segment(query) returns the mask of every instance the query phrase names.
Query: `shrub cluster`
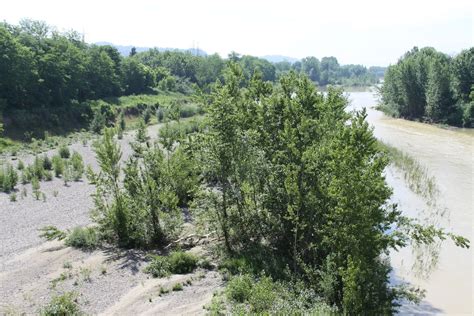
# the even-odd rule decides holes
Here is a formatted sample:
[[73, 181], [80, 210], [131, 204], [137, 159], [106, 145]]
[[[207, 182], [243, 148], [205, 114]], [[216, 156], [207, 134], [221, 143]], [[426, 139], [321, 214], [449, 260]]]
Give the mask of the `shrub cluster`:
[[199, 258], [192, 254], [180, 251], [175, 251], [166, 256], [153, 256], [150, 264], [146, 267], [145, 272], [150, 274], [154, 277], [164, 277], [170, 274], [184, 274], [193, 272], [197, 268], [198, 264]]

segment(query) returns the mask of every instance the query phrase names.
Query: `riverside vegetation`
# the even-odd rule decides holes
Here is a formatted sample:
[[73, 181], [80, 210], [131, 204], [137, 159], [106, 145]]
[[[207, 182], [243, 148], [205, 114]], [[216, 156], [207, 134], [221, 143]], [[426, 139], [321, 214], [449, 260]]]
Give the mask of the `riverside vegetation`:
[[389, 115], [410, 119], [422, 120], [427, 122], [469, 127], [474, 127], [474, 48], [467, 49], [452, 57], [428, 47], [420, 49], [416, 47], [400, 58], [397, 64], [388, 67], [384, 79], [384, 83], [380, 91], [382, 104], [379, 108]]
[[[60, 135], [87, 128], [98, 138], [93, 145], [99, 170], [86, 169], [87, 178], [95, 187], [91, 218], [94, 225], [63, 232], [50, 225], [41, 231], [46, 239], [61, 239], [69, 246], [91, 251], [103, 245], [160, 252], [160, 256], [152, 255], [145, 271], [154, 277], [193, 272], [196, 268], [211, 269], [214, 265], [205, 258], [184, 252], [179, 238], [184, 229], [185, 214], [197, 233], [213, 237], [210, 247], [226, 285], [206, 308], [210, 314], [314, 313], [319, 314], [394, 314], [402, 300], [421, 301], [422, 291], [407, 284], [395, 285], [390, 283], [389, 251], [413, 245], [429, 245], [448, 238], [462, 248], [470, 247], [467, 239], [431, 225], [425, 226], [406, 216], [389, 201], [393, 190], [385, 183], [384, 171], [391, 160], [406, 167], [415, 189], [424, 175], [417, 163], [398, 151], [380, 146], [366, 120], [366, 112], [346, 112], [348, 101], [340, 88], [328, 87], [326, 95], [318, 91], [315, 85], [362, 85], [375, 83], [385, 69], [350, 65], [340, 66], [335, 57], [308, 57], [299, 62], [273, 64], [260, 58], [232, 53], [224, 60], [217, 55], [197, 56], [185, 52], [152, 50], [123, 57], [111, 46], [87, 45], [76, 32], [59, 33], [43, 22], [24, 20], [17, 26], [0, 23], [0, 106], [6, 138], [0, 139], [0, 146], [10, 148], [20, 139], [48, 146], [53, 141], [59, 153], [51, 158], [33, 150], [37, 155], [30, 165], [4, 163], [0, 169], [0, 188], [14, 199], [17, 182], [31, 183], [34, 196], [41, 199], [40, 183], [59, 176], [66, 183], [80, 179], [85, 171], [82, 158], [49, 133]], [[406, 118], [424, 118], [424, 112], [432, 122], [451, 122], [451, 109], [456, 109], [456, 124], [468, 122], [469, 106], [466, 96], [465, 73], [453, 75], [454, 80], [447, 83], [443, 68], [464, 70], [469, 63], [471, 51], [464, 52], [452, 60], [429, 49], [415, 50], [388, 71], [382, 91], [384, 106]], [[76, 293], [66, 293], [53, 298], [40, 312], [45, 315], [81, 314]], [[118, 141], [131, 126], [137, 129], [131, 144], [133, 154], [125, 160]], [[148, 135], [146, 125], [162, 122], [157, 140]], [[417, 78], [414, 86], [402, 74]], [[172, 286], [173, 291], [183, 290], [183, 283]], [[83, 269], [84, 279], [90, 279], [90, 271]], [[456, 99], [444, 98], [450, 90]], [[430, 183], [419, 190], [430, 192]], [[448, 100], [456, 100], [454, 107], [449, 106]], [[199, 118], [183, 120], [197, 114]], [[163, 295], [171, 290], [162, 288]]]
[[216, 54], [207, 56], [196, 56], [189, 52], [171, 51], [160, 52], [156, 48], [139, 54], [132, 50], [129, 56], [124, 57], [112, 46], [91, 45], [84, 43], [79, 33], [72, 31], [61, 33], [43, 21], [23, 20], [17, 25], [0, 22], [0, 133], [3, 122], [5, 138], [0, 138], [0, 151], [14, 147], [16, 140], [32, 141], [46, 137], [45, 131], [52, 135], [61, 135], [90, 127], [97, 133], [97, 123], [111, 124], [114, 115], [120, 114], [115, 108], [124, 107], [126, 116], [141, 114], [147, 106], [157, 108], [172, 101], [185, 102], [190, 94], [201, 91], [209, 92], [217, 79], [222, 79], [222, 70], [230, 60], [240, 64], [247, 79], [259, 68], [265, 80], [276, 82], [281, 75], [291, 70], [307, 74], [317, 84], [369, 85], [377, 82], [384, 70], [380, 67], [367, 68], [361, 65], [340, 65], [335, 57], [325, 57], [320, 60], [314, 57], [308, 57], [292, 64], [285, 62], [273, 64], [257, 57], [232, 53], [227, 60]]
[[[88, 173], [89, 180], [96, 185], [92, 218], [96, 226], [69, 235], [50, 230], [53, 238], [55, 233], [68, 240], [69, 244], [87, 248], [106, 242], [122, 247], [152, 249], [172, 246], [183, 227], [182, 207], [188, 209], [198, 230], [215, 236], [214, 249], [220, 270], [227, 282], [226, 288], [215, 295], [212, 303], [206, 307], [211, 314], [234, 313], [393, 314], [402, 298], [418, 302], [422, 292], [406, 284], [394, 285], [389, 283], [389, 251], [413, 244], [429, 244], [448, 238], [461, 247], [469, 247], [469, 240], [433, 226], [423, 226], [415, 220], [402, 215], [395, 205], [390, 204], [391, 189], [386, 184], [383, 172], [389, 162], [388, 152], [380, 147], [366, 121], [366, 111], [348, 113], [345, 109], [348, 103], [341, 89], [330, 88], [326, 94], [319, 93], [308, 77], [294, 72], [282, 76], [277, 86], [263, 80], [263, 75], [258, 71], [248, 80], [238, 63], [230, 63], [225, 70], [223, 81], [217, 83], [204, 105], [206, 115], [198, 129], [186, 129], [179, 126], [186, 123], [176, 119], [161, 130], [158, 140], [153, 143], [145, 134], [137, 138], [133, 147], [135, 154], [125, 162], [121, 162], [121, 150], [115, 138], [116, 129], [105, 129], [102, 139], [94, 146], [101, 171]], [[155, 256], [146, 270], [156, 277], [192, 271], [198, 266], [199, 258], [181, 253], [177, 248], [168, 256]]]

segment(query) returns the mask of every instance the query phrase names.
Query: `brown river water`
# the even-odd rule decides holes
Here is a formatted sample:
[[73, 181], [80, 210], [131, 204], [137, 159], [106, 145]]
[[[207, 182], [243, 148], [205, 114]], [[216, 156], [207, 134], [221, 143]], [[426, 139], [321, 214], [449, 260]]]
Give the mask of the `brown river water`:
[[[393, 199], [405, 214], [419, 219], [424, 223], [433, 224], [465, 237], [473, 242], [473, 217], [474, 207], [473, 202], [474, 190], [473, 182], [474, 129], [446, 129], [426, 124], [387, 117], [373, 108], [377, 103], [377, 97], [371, 92], [354, 92], [348, 94], [351, 104], [350, 108], [355, 109], [367, 108], [368, 114], [367, 120], [374, 128], [375, 137], [409, 154], [427, 169], [428, 174], [434, 178], [439, 191], [436, 201], [429, 201], [413, 193], [408, 187], [401, 173], [393, 168], [389, 168], [386, 173], [387, 182], [393, 189]], [[426, 297], [419, 306], [404, 304], [400, 310], [401, 314], [431, 315], [435, 314], [452, 315], [472, 315], [474, 310], [473, 305], [473, 249], [460, 249], [448, 240], [439, 245], [428, 249], [406, 248], [398, 252], [391, 252], [391, 261], [394, 268], [392, 282], [409, 282], [426, 290]], [[419, 267], [422, 261], [424, 269]]]

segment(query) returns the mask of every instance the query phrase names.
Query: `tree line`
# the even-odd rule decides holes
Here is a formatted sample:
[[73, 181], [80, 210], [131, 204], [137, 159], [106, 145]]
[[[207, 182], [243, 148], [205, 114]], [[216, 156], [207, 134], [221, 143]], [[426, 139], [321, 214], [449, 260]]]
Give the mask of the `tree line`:
[[436, 123], [441, 123], [458, 126], [474, 127], [474, 48], [464, 50], [455, 56], [451, 57], [430, 47], [419, 49], [415, 47], [403, 55], [396, 64], [388, 67], [384, 79], [384, 83], [381, 89], [382, 110], [396, 117], [421, 120]]
[[90, 45], [83, 42], [80, 33], [73, 31], [61, 32], [41, 21], [23, 20], [17, 26], [4, 22], [0, 24], [0, 109], [7, 112], [13, 109], [28, 109], [42, 107], [60, 107], [87, 100], [122, 95], [144, 93], [157, 86], [164, 89], [190, 91], [189, 85], [194, 84], [200, 88], [204, 88], [222, 78], [222, 70], [228, 61], [238, 62], [248, 80], [257, 68], [263, 75], [264, 80], [274, 82], [281, 74], [290, 70], [306, 73], [315, 82], [321, 85], [353, 83], [370, 84], [375, 82], [377, 75], [360, 65], [350, 65], [340, 66], [335, 57], [325, 57], [320, 61], [314, 57], [303, 58], [302, 62], [273, 64], [264, 59], [252, 56], [231, 53], [226, 60], [216, 54], [207, 56], [196, 56], [189, 52], [171, 51], [160, 52], [156, 48], [139, 54], [132, 49], [130, 56], [122, 57], [115, 47]]

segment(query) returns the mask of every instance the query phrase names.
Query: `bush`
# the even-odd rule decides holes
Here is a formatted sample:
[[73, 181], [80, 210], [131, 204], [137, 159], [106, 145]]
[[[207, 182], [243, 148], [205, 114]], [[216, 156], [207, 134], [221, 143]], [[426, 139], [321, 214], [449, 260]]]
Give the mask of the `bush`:
[[183, 285], [181, 283], [177, 283], [173, 286], [172, 290], [175, 291], [182, 291], [183, 289]]
[[143, 113], [143, 120], [145, 124], [149, 124], [151, 119], [152, 114], [152, 110], [151, 107], [148, 106]]
[[180, 251], [175, 251], [169, 255], [168, 259], [170, 266], [170, 272], [178, 274], [184, 274], [193, 272], [197, 267], [198, 259], [195, 255], [188, 253]]
[[74, 181], [78, 181], [82, 178], [84, 171], [84, 165], [82, 157], [78, 152], [74, 151], [72, 157], [71, 156], [72, 173], [72, 177]]
[[58, 155], [56, 155], [52, 157], [52, 166], [56, 177], [60, 177], [63, 174], [64, 170], [64, 164], [63, 159]]
[[198, 105], [191, 103], [186, 103], [180, 106], [180, 117], [182, 118], [186, 118], [194, 116], [201, 113], [201, 111]]
[[0, 167], [0, 190], [7, 193], [13, 190], [16, 185], [18, 181], [18, 176], [17, 172], [13, 166], [9, 164], [3, 165], [5, 166]]
[[99, 238], [97, 233], [95, 229], [90, 227], [76, 227], [66, 239], [65, 242], [66, 245], [71, 247], [89, 250], [95, 249], [99, 244]]
[[145, 272], [150, 274], [154, 277], [159, 278], [167, 276], [170, 274], [170, 270], [169, 263], [167, 259], [167, 257], [161, 256], [154, 256], [150, 264], [145, 268]]
[[43, 160], [41, 157], [37, 156], [35, 156], [35, 159], [33, 163], [33, 176], [37, 178], [38, 180], [42, 180], [44, 178], [44, 174], [45, 172]]
[[41, 310], [40, 315], [45, 316], [70, 316], [81, 315], [82, 313], [77, 303], [76, 293], [69, 292], [59, 296], [53, 297], [50, 303], [46, 307]]
[[43, 169], [46, 170], [52, 170], [52, 163], [50, 159], [47, 155], [44, 155], [42, 159], [43, 165]]
[[68, 159], [70, 156], [70, 152], [69, 148], [65, 145], [61, 145], [61, 146], [58, 151], [61, 158], [66, 159]]
[[250, 298], [252, 289], [253, 279], [248, 275], [241, 275], [231, 279], [228, 284], [226, 289], [228, 298], [236, 302], [241, 303], [245, 302]]
[[163, 122], [165, 114], [163, 108], [161, 107], [160, 106], [156, 112], [157, 120], [159, 122]]
[[154, 256], [151, 263], [146, 267], [145, 272], [153, 275], [153, 277], [162, 277], [167, 276], [172, 273], [177, 274], [184, 274], [193, 272], [197, 267], [199, 259], [195, 255], [188, 253], [180, 251], [176, 251], [167, 256]]

